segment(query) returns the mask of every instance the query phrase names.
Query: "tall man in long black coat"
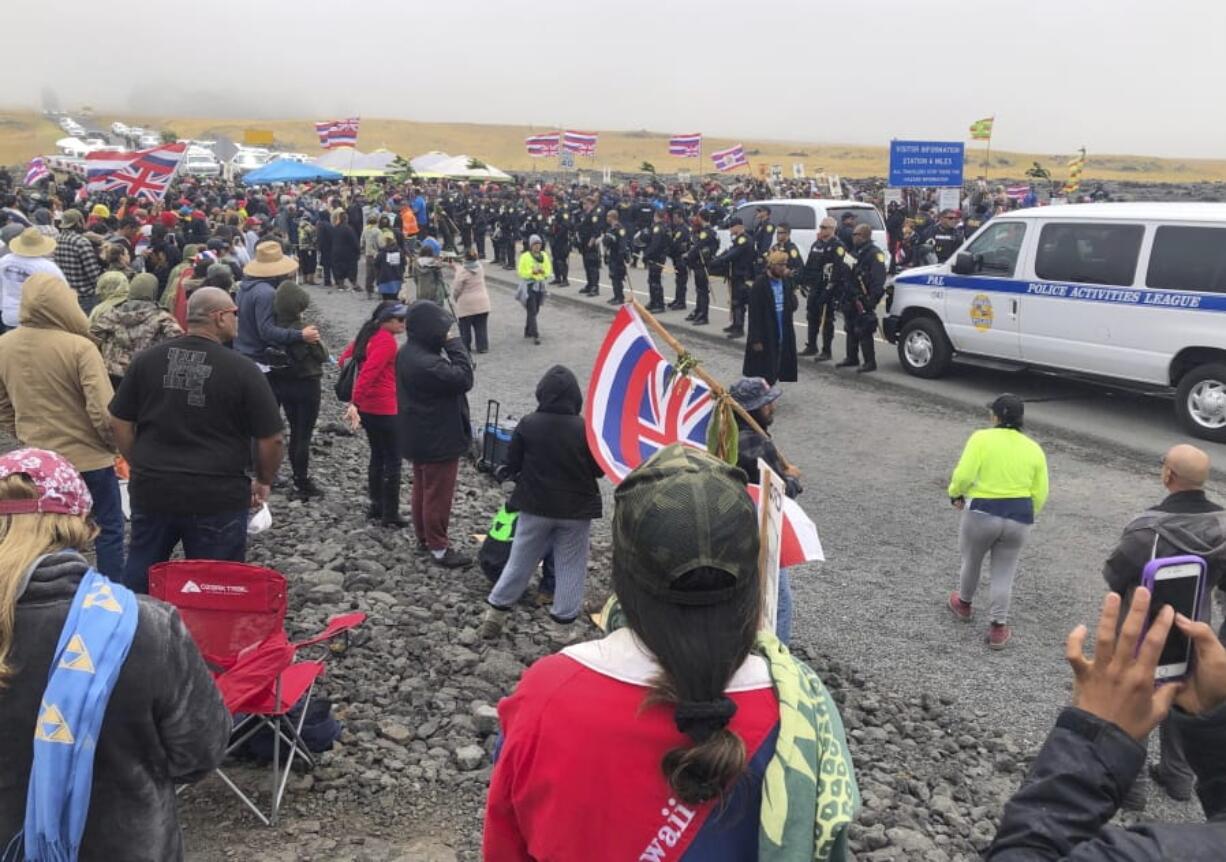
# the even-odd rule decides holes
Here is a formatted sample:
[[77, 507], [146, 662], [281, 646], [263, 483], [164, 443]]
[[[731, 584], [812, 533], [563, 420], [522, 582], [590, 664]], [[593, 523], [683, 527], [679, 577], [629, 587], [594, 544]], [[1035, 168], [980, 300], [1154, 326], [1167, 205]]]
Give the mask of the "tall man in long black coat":
[[768, 255], [766, 272], [756, 278], [750, 290], [747, 309], [747, 340], [742, 374], [747, 377], [762, 377], [772, 385], [779, 381], [792, 382], [797, 381], [797, 356], [793, 315], [798, 306], [794, 281], [788, 270], [788, 254], [781, 251], [773, 251]]

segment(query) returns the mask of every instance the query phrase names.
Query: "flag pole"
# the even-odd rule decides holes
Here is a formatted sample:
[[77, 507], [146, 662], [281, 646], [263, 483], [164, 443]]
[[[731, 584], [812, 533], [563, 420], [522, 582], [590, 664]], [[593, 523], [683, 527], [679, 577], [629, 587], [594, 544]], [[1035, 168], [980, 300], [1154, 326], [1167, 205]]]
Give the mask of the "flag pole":
[[991, 141], [994, 130], [994, 122], [995, 116], [992, 115], [989, 127], [989, 133], [986, 146], [986, 150], [984, 166], [984, 180], [987, 181], [990, 168], [990, 157]]
[[[690, 368], [690, 373], [702, 380], [717, 398], [726, 398], [734, 411], [756, 432], [766, 437], [766, 432], [746, 409], [730, 396], [725, 388], [697, 362]], [[628, 303], [632, 305], [643, 320], [678, 356], [689, 354], [682, 344], [631, 294]], [[790, 462], [776, 449], [780, 462], [786, 470], [791, 466]]]

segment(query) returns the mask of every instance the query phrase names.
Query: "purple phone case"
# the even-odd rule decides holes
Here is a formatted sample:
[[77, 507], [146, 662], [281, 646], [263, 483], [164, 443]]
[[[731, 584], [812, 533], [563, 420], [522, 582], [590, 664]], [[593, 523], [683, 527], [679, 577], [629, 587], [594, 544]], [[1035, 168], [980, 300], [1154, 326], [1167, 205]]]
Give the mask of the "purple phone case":
[[[1200, 569], [1200, 582], [1191, 619], [1195, 620], [1199, 618], [1199, 612], [1205, 597], [1206, 575], [1207, 566], [1203, 558], [1193, 555], [1183, 555], [1153, 559], [1148, 562], [1143, 570], [1140, 585], [1153, 592], [1155, 583], [1155, 577], [1158, 570], [1171, 566], [1189, 564], [1197, 564]], [[1144, 624], [1137, 643], [1137, 650], [1139, 653], [1140, 646], [1148, 632], [1149, 624], [1148, 618]], [[1171, 682], [1183, 679], [1186, 675], [1163, 679], [1162, 682]], [[1191, 668], [1192, 656], [1189, 655], [1189, 671]]]

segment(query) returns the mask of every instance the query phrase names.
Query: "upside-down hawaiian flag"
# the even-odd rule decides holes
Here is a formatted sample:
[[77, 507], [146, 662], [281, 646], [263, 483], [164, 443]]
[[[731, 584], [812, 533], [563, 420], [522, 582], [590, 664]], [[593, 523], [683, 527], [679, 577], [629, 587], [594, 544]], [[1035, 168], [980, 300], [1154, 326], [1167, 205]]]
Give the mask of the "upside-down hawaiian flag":
[[726, 172], [749, 164], [743, 146], [739, 144], [730, 148], [712, 153], [713, 164], [719, 172]]
[[322, 148], [329, 148], [329, 136], [336, 123], [335, 121], [324, 121], [315, 123], [314, 126], [319, 139], [319, 143]]
[[562, 142], [562, 150], [580, 155], [595, 156], [598, 137], [597, 133], [567, 130], [563, 133]]
[[343, 120], [336, 121], [328, 134], [328, 148], [343, 147], [356, 147], [357, 143], [360, 120], [358, 117], [351, 117]]
[[[632, 305], [619, 310], [599, 350], [585, 401], [585, 419], [589, 448], [611, 482], [619, 483], [627, 474], [662, 447], [677, 442], [705, 450], [707, 431], [714, 405], [710, 390], [695, 378], [679, 375], [655, 346], [646, 327]], [[784, 523], [779, 565], [787, 567], [825, 559], [816, 527], [796, 502], [787, 497], [784, 504]], [[757, 501], [759, 487], [753, 484], [748, 491]]]
[[529, 136], [524, 139], [526, 149], [529, 156], [534, 157], [553, 157], [558, 155], [561, 132], [549, 133]]
[[153, 200], [161, 200], [182, 163], [187, 147], [186, 143], [175, 143], [135, 152], [121, 152], [91, 153], [86, 155], [86, 188], [90, 191], [113, 191], [129, 197], [143, 197]]
[[687, 135], [674, 135], [669, 142], [669, 155], [685, 158], [696, 158], [700, 156], [702, 139], [702, 134], [691, 134]]
[[29, 162], [23, 182], [25, 186], [32, 186], [44, 178], [50, 175], [51, 172], [45, 160], [41, 157], [35, 157]]

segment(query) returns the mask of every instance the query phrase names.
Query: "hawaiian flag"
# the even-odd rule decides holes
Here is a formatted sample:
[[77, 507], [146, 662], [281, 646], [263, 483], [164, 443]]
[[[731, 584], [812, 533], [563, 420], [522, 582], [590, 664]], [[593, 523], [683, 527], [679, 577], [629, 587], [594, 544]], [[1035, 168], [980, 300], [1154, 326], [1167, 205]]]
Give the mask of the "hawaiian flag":
[[712, 153], [712, 158], [715, 168], [721, 172], [727, 172], [741, 166], [745, 166], [749, 164], [742, 144], [738, 144], [730, 148]]
[[41, 180], [50, 175], [51, 172], [45, 160], [41, 157], [35, 157], [30, 161], [23, 181], [25, 186], [32, 186]]
[[1005, 193], [1008, 198], [1016, 200], [1023, 200], [1030, 192], [1030, 186], [1026, 184], [1020, 185], [1012, 185], [1005, 188]]
[[669, 155], [685, 158], [697, 158], [701, 154], [702, 134], [674, 135], [669, 141]]
[[563, 134], [562, 150], [580, 155], [595, 156], [598, 135], [596, 133], [566, 130]]
[[528, 155], [532, 157], [552, 157], [558, 155], [561, 135], [560, 131], [551, 133], [529, 136], [524, 139], [525, 145]]
[[322, 148], [329, 149], [340, 147], [356, 147], [360, 122], [360, 117], [351, 117], [343, 120], [324, 121], [315, 123], [315, 129]]
[[[618, 312], [598, 352], [585, 402], [585, 421], [590, 451], [611, 482], [617, 483], [663, 446], [678, 442], [705, 450], [708, 427], [714, 405], [710, 390], [697, 379], [680, 375], [656, 348], [644, 323], [633, 306], [626, 305]], [[787, 567], [824, 558], [816, 527], [796, 501], [787, 498], [784, 505], [784, 524], [780, 566]], [[750, 486], [750, 494], [757, 500], [758, 486]]]
[[187, 147], [186, 143], [175, 143], [135, 152], [113, 152], [91, 153], [86, 156], [86, 188], [90, 191], [112, 191], [130, 197], [143, 197], [153, 200], [161, 200], [182, 163]]

